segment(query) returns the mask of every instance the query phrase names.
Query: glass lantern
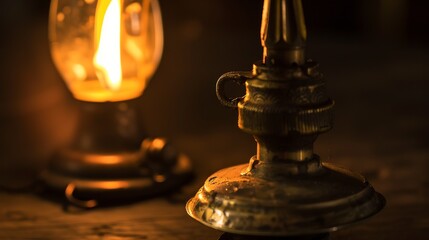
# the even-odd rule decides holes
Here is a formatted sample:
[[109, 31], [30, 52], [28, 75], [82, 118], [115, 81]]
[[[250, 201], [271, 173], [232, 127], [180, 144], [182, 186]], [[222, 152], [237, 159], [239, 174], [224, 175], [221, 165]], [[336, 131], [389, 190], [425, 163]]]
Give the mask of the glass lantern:
[[140, 96], [145, 89], [149, 80], [157, 68], [162, 54], [163, 44], [162, 20], [158, 0], [52, 0], [49, 25], [49, 37], [51, 45], [51, 51], [54, 62], [61, 75], [75, 98], [79, 100], [91, 102], [112, 102], [128, 100]]
[[70, 202], [83, 207], [93, 207], [103, 200], [130, 198], [152, 195], [176, 188], [188, 180], [191, 175], [190, 163], [188, 158], [174, 150], [168, 142], [160, 138], [150, 138], [141, 132], [135, 102], [130, 100], [138, 97], [142, 94], [160, 62], [163, 45], [163, 33], [160, 7], [157, 0], [52, 0], [51, 5], [49, 27], [49, 35], [52, 57], [57, 69], [75, 98], [79, 101], [80, 114], [75, 135], [70, 144], [57, 152], [50, 162], [48, 168], [42, 175], [46, 184], [53, 189], [62, 191]]

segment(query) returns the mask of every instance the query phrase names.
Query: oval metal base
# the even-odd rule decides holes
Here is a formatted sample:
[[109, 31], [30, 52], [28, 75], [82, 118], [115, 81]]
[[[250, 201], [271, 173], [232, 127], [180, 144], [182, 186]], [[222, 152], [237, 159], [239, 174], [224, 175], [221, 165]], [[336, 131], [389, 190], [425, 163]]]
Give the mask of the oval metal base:
[[380, 211], [385, 205], [385, 198], [377, 193], [364, 177], [328, 163], [320, 164], [317, 158], [306, 163], [286, 162], [262, 163], [252, 159], [249, 165], [240, 165], [221, 170], [209, 177], [194, 198], [187, 203], [186, 209], [189, 215], [200, 222], [212, 228], [231, 233], [247, 235], [266, 236], [293, 236], [324, 233], [334, 231], [342, 227], [370, 217]]
[[52, 159], [47, 170], [42, 173], [41, 178], [44, 183], [51, 189], [64, 193], [67, 199], [74, 204], [83, 207], [93, 207], [101, 202], [111, 203], [117, 201], [127, 201], [152, 196], [169, 191], [171, 191], [184, 184], [192, 178], [193, 174], [190, 161], [188, 157], [182, 154], [178, 154], [173, 160], [170, 155], [169, 159], [159, 159], [160, 156], [154, 157], [145, 155], [138, 151], [129, 153], [105, 154], [91, 154], [67, 150], [63, 150], [56, 157]]

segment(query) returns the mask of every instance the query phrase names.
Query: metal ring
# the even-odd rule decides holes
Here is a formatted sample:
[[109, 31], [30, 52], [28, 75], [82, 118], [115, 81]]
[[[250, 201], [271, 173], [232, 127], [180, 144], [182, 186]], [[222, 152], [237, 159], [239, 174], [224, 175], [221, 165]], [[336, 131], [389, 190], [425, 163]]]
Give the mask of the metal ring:
[[73, 196], [73, 194], [76, 188], [76, 185], [73, 183], [69, 183], [66, 188], [65, 191], [65, 195], [68, 201], [74, 205], [83, 208], [93, 208], [97, 206], [98, 204], [99, 203], [95, 200], [94, 199], [90, 200], [80, 200]]

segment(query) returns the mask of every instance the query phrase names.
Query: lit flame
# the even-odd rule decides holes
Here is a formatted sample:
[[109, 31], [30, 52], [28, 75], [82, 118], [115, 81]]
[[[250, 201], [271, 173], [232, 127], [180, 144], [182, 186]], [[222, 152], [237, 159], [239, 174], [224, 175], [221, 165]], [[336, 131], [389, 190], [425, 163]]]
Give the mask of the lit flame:
[[122, 77], [121, 54], [120, 44], [121, 38], [121, 0], [99, 0], [97, 5], [95, 17], [95, 32], [94, 39], [96, 52], [93, 61], [96, 71], [97, 76], [101, 84], [102, 84], [107, 88], [113, 90], [117, 90], [121, 87]]

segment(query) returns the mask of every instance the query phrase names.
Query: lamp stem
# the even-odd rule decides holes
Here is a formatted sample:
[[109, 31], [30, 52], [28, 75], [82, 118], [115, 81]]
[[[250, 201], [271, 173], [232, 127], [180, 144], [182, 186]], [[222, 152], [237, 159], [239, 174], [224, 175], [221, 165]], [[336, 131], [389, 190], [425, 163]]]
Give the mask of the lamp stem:
[[305, 62], [305, 48], [307, 36], [305, 22], [301, 0], [266, 0], [264, 3], [261, 30], [261, 41], [263, 48], [263, 63], [267, 65], [289, 65], [293, 63], [302, 64]]
[[76, 134], [71, 145], [72, 149], [88, 152], [105, 153], [123, 151], [135, 151], [139, 149], [142, 140], [145, 136], [140, 128], [137, 112], [133, 101], [124, 101], [122, 102], [106, 102], [102, 103], [82, 102], [79, 103], [79, 119]]

